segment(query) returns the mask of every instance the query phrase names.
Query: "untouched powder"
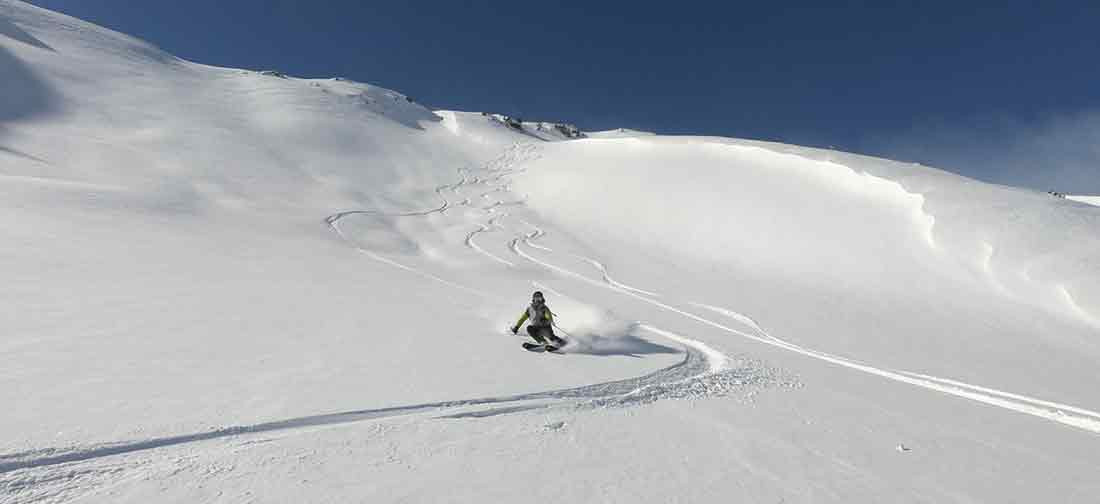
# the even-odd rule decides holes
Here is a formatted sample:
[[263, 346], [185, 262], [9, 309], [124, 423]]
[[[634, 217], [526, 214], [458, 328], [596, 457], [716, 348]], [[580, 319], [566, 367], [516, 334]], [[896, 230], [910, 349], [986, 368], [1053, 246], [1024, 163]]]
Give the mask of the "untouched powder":
[[1100, 196], [1073, 195], [1069, 195], [1065, 197], [1071, 200], [1089, 204], [1096, 206], [1100, 206]]
[[[14, 0], [0, 0], [0, 317], [0, 502], [590, 502], [907, 502], [1094, 501], [1100, 430], [1100, 214], [1089, 200], [987, 184], [929, 167], [799, 146], [715, 137], [669, 137], [628, 129], [583, 133], [567, 123], [522, 120], [497, 114], [428, 109], [399, 92], [366, 83], [217, 67], [181, 60], [141, 40]], [[545, 293], [566, 346], [556, 353], [527, 353], [510, 330], [535, 289]]]

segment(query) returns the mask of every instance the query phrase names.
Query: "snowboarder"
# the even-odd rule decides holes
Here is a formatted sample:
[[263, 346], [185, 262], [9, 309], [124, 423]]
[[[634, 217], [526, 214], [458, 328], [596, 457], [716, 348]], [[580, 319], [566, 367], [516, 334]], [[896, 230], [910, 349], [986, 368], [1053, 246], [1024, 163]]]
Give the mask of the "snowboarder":
[[517, 322], [511, 329], [513, 334], [517, 334], [519, 329], [525, 321], [530, 321], [527, 330], [528, 334], [540, 344], [559, 348], [566, 342], [553, 333], [553, 314], [546, 304], [542, 292], [536, 290], [532, 295], [532, 301]]

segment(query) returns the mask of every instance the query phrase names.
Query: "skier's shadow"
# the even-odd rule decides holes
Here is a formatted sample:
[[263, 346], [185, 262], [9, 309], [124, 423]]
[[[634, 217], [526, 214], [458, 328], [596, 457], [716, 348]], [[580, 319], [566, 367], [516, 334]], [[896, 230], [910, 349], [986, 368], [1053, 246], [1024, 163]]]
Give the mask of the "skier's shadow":
[[[692, 365], [699, 359], [690, 352], [686, 352], [685, 358], [680, 362], [644, 376], [577, 387], [512, 395], [455, 400], [304, 416], [249, 425], [234, 426], [201, 432], [134, 441], [111, 443], [75, 449], [48, 448], [0, 455], [0, 474], [21, 470], [91, 460], [105, 457], [223, 438], [320, 426], [344, 424], [438, 410], [524, 402], [581, 399], [593, 400], [621, 395], [639, 389], [639, 385], [666, 375], [674, 376], [686, 369], [688, 373], [694, 372]], [[516, 404], [479, 411], [465, 412], [443, 416], [438, 418], [481, 418], [547, 407], [545, 402], [532, 404]], [[657, 349], [666, 348], [660, 345], [652, 345], [657, 348], [639, 346], [636, 350], [654, 353], [668, 353]], [[631, 401], [644, 401], [647, 396], [631, 395]], [[602, 355], [617, 355], [610, 352]], [[632, 355], [626, 352], [618, 355]]]
[[684, 353], [680, 349], [658, 344], [633, 334], [628, 333], [623, 335], [611, 336], [602, 336], [594, 334], [588, 334], [572, 335], [570, 342], [564, 349], [564, 353], [602, 356], [627, 356], [641, 359], [643, 355], [662, 354], [669, 354]]

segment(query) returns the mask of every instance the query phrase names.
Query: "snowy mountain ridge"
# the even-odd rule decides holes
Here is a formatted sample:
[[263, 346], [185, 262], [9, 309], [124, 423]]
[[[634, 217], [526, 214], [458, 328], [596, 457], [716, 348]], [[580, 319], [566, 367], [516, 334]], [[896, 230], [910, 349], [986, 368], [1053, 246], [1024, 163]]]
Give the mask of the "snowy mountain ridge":
[[1076, 201], [1089, 204], [1096, 206], [1100, 206], [1100, 196], [1073, 195], [1070, 195], [1065, 197], [1067, 198]]
[[[822, 502], [1063, 500], [1087, 503], [1096, 493], [1100, 339], [1100, 208], [1034, 191], [987, 184], [933, 168], [822, 149], [720, 137], [664, 136], [628, 129], [585, 133], [565, 123], [531, 122], [496, 114], [428, 109], [396, 91], [341, 79], [308, 79], [187, 62], [131, 37], [15, 0], [0, 0], [0, 304], [0, 405], [0, 502], [302, 501], [403, 501]], [[536, 289], [544, 292], [567, 346], [558, 354], [525, 352], [510, 329]]]

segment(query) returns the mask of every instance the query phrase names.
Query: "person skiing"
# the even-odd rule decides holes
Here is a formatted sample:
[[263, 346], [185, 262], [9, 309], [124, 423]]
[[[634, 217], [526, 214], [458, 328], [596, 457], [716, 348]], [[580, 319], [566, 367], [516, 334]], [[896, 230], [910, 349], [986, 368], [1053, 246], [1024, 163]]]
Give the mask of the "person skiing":
[[550, 344], [559, 347], [566, 342], [553, 333], [553, 314], [546, 304], [542, 292], [536, 290], [532, 295], [532, 301], [517, 322], [511, 329], [513, 334], [517, 334], [519, 329], [525, 321], [530, 321], [527, 330], [528, 334], [539, 343], [545, 345]]

